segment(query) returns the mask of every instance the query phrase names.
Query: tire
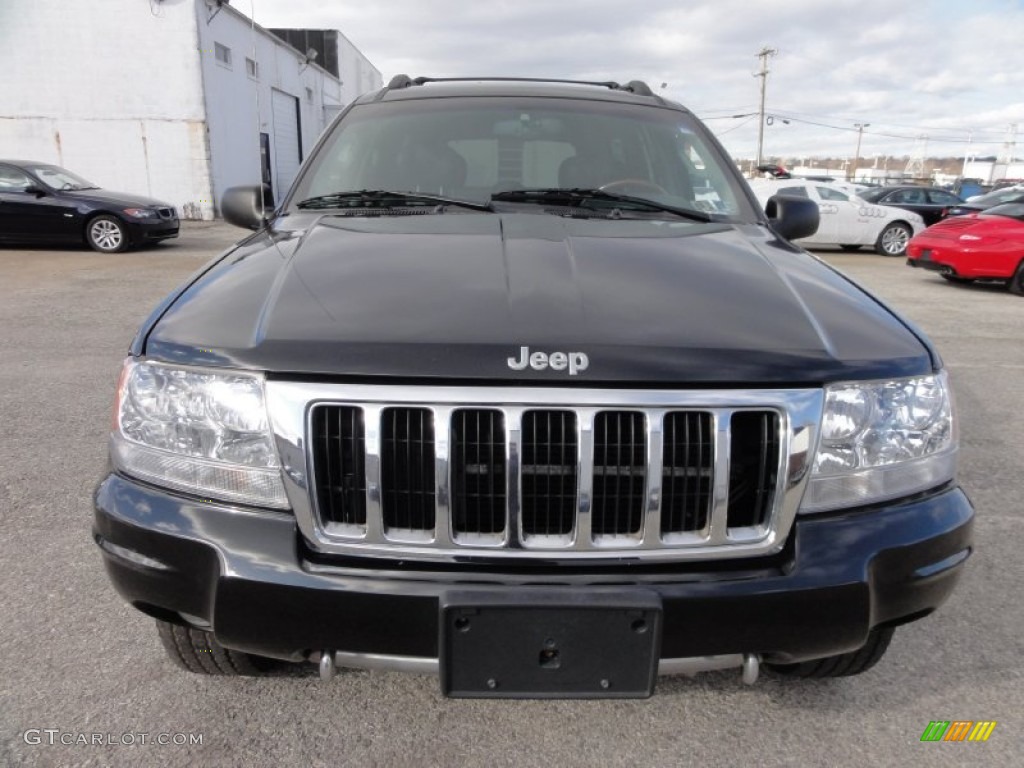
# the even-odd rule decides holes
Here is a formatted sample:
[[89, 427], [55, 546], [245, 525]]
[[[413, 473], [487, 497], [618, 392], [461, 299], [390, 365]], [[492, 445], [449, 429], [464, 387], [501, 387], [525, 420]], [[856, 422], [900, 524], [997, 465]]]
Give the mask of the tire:
[[875, 245], [876, 252], [881, 255], [891, 257], [905, 256], [907, 244], [912, 236], [912, 232], [909, 226], [901, 222], [892, 222], [885, 226], [878, 238]]
[[1024, 260], [1022, 260], [1017, 269], [1014, 275], [1009, 282], [1008, 287], [1010, 292], [1019, 296], [1024, 296]]
[[861, 250], [861, 245], [851, 244], [841, 244], [840, 247], [843, 251], [852, 252]]
[[115, 253], [125, 251], [129, 246], [128, 232], [124, 224], [116, 217], [104, 214], [92, 218], [86, 225], [85, 234], [86, 240], [90, 247], [97, 251], [104, 253]]
[[894, 633], [894, 627], [872, 629], [864, 646], [856, 651], [829, 657], [793, 664], [772, 664], [766, 665], [773, 671], [783, 676], [810, 679], [820, 679], [850, 676], [860, 674], [870, 669], [882, 658], [890, 643]]
[[940, 276], [950, 283], [967, 285], [974, 282], [974, 278], [968, 278], [955, 275], [942, 273]]
[[208, 675], [243, 676], [260, 676], [272, 670], [277, 665], [274, 660], [224, 648], [218, 644], [211, 633], [184, 626], [157, 620], [158, 633], [167, 655], [176, 666], [193, 673]]

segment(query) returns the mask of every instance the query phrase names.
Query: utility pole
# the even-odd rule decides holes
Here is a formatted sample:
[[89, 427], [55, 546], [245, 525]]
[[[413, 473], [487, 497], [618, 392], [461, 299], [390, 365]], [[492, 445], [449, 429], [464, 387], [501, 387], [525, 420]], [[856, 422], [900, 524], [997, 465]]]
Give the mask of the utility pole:
[[765, 101], [767, 76], [769, 73], [767, 66], [768, 58], [777, 54], [777, 50], [765, 46], [757, 55], [761, 61], [761, 67], [759, 72], [753, 75], [761, 78], [760, 91], [759, 126], [756, 159], [756, 165], [759, 166], [763, 163], [763, 139], [765, 123]]
[[856, 149], [854, 158], [850, 173], [849, 179], [855, 182], [856, 171], [860, 156], [861, 144], [862, 136], [864, 128], [869, 127], [870, 123], [855, 123], [854, 125], [858, 132], [857, 139]]
[[973, 128], [968, 133], [968, 138], [966, 147], [961, 175], [961, 178], [966, 178], [968, 163], [973, 135]]

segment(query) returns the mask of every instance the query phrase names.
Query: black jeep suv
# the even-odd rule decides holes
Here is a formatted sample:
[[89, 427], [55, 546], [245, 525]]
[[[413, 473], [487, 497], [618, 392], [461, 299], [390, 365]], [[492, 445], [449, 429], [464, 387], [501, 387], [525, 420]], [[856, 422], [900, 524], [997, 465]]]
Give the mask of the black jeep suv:
[[196, 673], [255, 673], [283, 660], [315, 662], [326, 679], [340, 666], [418, 671], [437, 675], [447, 696], [618, 697], [651, 695], [657, 675], [736, 667], [753, 683], [762, 664], [789, 676], [838, 676], [863, 672], [879, 660], [897, 626], [932, 613], [950, 593], [971, 550], [972, 507], [955, 482], [957, 431], [949, 383], [938, 354], [920, 332], [850, 280], [787, 241], [814, 232], [818, 212], [809, 201], [776, 196], [763, 212], [721, 146], [687, 109], [652, 94], [647, 85], [523, 80], [436, 80], [401, 76], [347, 108], [319, 141], [284, 200], [275, 208], [259, 187], [230, 189], [221, 206], [227, 220], [258, 230], [209, 264], [156, 308], [134, 340], [117, 389], [110, 472], [95, 492], [95, 537], [115, 586], [129, 603], [155, 618], [171, 659]]

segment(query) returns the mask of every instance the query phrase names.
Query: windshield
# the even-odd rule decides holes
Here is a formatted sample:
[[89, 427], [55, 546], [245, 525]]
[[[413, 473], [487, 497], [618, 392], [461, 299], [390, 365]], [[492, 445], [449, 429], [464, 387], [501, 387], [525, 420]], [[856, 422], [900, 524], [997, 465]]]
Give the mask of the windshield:
[[[343, 118], [307, 168], [292, 195], [293, 201], [362, 190], [387, 190], [432, 194], [460, 200], [486, 202], [494, 195], [519, 190], [600, 189], [656, 201], [664, 205], [705, 212], [720, 220], [756, 220], [756, 215], [742, 191], [737, 174], [710, 143], [692, 116], [677, 110], [586, 100], [527, 97], [477, 98], [420, 99], [357, 106]], [[514, 202], [514, 196], [503, 196], [505, 202]]]
[[1024, 187], [1009, 187], [988, 193], [977, 198], [970, 202], [992, 205], [997, 205], [1001, 203], [1024, 199]]
[[57, 190], [94, 189], [98, 187], [85, 179], [57, 166], [49, 165], [34, 165], [25, 167], [34, 174], [43, 182], [50, 187]]
[[983, 212], [987, 215], [996, 215], [1008, 217], [1024, 221], [1024, 203], [1007, 203], [990, 208]]

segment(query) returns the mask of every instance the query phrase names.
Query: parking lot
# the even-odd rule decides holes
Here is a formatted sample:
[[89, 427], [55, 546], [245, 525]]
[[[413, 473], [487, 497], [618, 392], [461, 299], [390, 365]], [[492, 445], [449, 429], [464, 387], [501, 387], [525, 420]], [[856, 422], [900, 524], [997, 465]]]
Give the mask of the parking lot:
[[[153, 305], [242, 232], [219, 223], [187, 223], [181, 238], [141, 252], [106, 256], [78, 249], [0, 249], [0, 561], [0, 765], [525, 765], [803, 765], [1019, 765], [1024, 746], [1024, 610], [1020, 524], [1024, 449], [1024, 301], [997, 286], [958, 286], [870, 252], [821, 251], [821, 256], [881, 296], [931, 336], [951, 371], [961, 417], [961, 480], [978, 510], [975, 554], [956, 593], [936, 615], [899, 630], [886, 659], [864, 676], [830, 681], [788, 682], [765, 674], [753, 688], [740, 684], [739, 671], [661, 680], [656, 697], [647, 701], [553, 702], [492, 702], [443, 700], [433, 678], [378, 672], [345, 672], [326, 685], [310, 672], [259, 679], [202, 678], [178, 671], [165, 657], [151, 620], [123, 604], [109, 584], [91, 537], [91, 491], [104, 470], [112, 390], [130, 339]], [[931, 720], [993, 720], [999, 723], [987, 743], [920, 743], [920, 735]], [[143, 743], [139, 734], [201, 736], [201, 745]], [[60, 734], [103, 734], [102, 744], [60, 744]], [[45, 731], [59, 732], [52, 746]]]

